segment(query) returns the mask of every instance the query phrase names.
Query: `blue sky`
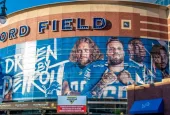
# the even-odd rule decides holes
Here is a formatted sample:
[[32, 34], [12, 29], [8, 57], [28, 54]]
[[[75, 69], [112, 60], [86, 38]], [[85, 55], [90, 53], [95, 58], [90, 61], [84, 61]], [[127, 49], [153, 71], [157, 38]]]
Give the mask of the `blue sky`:
[[[20, 10], [27, 8], [36, 6], [44, 4], [54, 3], [58, 2], [62, 2], [65, 1], [63, 2], [70, 1], [77, 1], [75, 0], [6, 0], [6, 6], [8, 10], [7, 9], [7, 14], [9, 14], [17, 11]], [[133, 0], [136, 1], [142, 1], [146, 2], [147, 1], [152, 2], [156, 0]], [[0, 0], [1, 1], [3, 0]]]
[[73, 1], [71, 0], [6, 0], [7, 14], [9, 14], [13, 12], [17, 12], [16, 11], [31, 7], [38, 6], [39, 5], [53, 3], [65, 1]]

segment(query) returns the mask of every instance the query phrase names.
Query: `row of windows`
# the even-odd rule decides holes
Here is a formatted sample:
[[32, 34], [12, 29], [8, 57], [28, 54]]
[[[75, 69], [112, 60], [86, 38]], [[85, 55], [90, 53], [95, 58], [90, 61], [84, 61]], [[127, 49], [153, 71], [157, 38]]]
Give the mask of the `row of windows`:
[[[23, 47], [18, 48], [12, 47], [14, 48], [8, 48], [8, 47], [3, 49], [2, 48], [0, 52], [3, 53], [4, 51], [4, 54], [8, 54], [16, 52], [19, 53], [23, 53], [25, 50], [25, 47], [28, 47], [26, 48], [29, 49], [40, 49], [37, 47], [30, 47], [26, 46], [24, 47], [22, 48]], [[60, 51], [66, 52], [64, 51], [71, 51], [69, 50], [73, 48], [72, 47], [68, 48], [66, 47], [70, 46], [70, 44], [66, 45], [66, 43], [63, 47], [61, 44], [59, 48], [57, 48], [58, 53]], [[104, 44], [100, 43], [100, 47], [98, 46], [100, 50], [105, 50], [106, 48], [106, 44]], [[46, 49], [47, 45], [45, 48], [40, 50], [39, 53], [41, 53], [45, 51], [47, 51], [47, 47]], [[143, 44], [145, 48], [150, 47], [151, 47], [149, 43], [147, 44]], [[128, 46], [128, 44], [123, 43], [123, 46]], [[49, 48], [52, 50], [53, 51], [54, 50], [53, 46]], [[123, 50], [125, 50], [129, 49], [127, 48], [125, 49]], [[51, 45], [53, 44], [48, 44]], [[41, 48], [44, 46], [40, 47]]]
[[[38, 63], [37, 64], [41, 62], [46, 62], [46, 56], [41, 56], [41, 60], [40, 58], [38, 58], [31, 56], [24, 57], [17, 59], [19, 58], [15, 59], [12, 55], [11, 57], [7, 57], [3, 58], [0, 59], [0, 64], [5, 64], [7, 62], [15, 61], [19, 61], [21, 65], [22, 63], [29, 64], [34, 64]], [[70, 55], [61, 55], [61, 57], [58, 57], [60, 58], [55, 61], [65, 61], [66, 59], [64, 58], [67, 58], [68, 61], [70, 59], [66, 57], [70, 57], [68, 56]], [[145, 60], [144, 60], [145, 62], [149, 61], [150, 63], [151, 56], [147, 55], [145, 56], [143, 56]], [[51, 55], [47, 61], [51, 61], [52, 59], [52, 62], [50, 64], [52, 63], [57, 63], [55, 62], [54, 61], [54, 59]], [[124, 58], [125, 61], [128, 61], [129, 59], [129, 55], [125, 55]], [[156, 55], [158, 58], [162, 56], [163, 55]], [[107, 61], [106, 57], [105, 59], [102, 60]], [[137, 56], [135, 55], [130, 55], [133, 56]], [[166, 58], [166, 55], [163, 56]]]
[[[32, 59], [36, 58], [36, 59], [44, 57], [45, 59], [47, 55], [47, 54], [38, 55], [34, 53], [30, 54], [31, 53], [27, 54], [15, 54], [9, 55], [2, 57], [1, 56], [1, 60], [9, 58], [14, 59], [15, 55], [19, 56], [19, 59], [27, 59], [30, 58], [28, 59], [32, 58]], [[69, 57], [70, 55], [70, 53], [64, 52], [59, 52], [61, 53], [56, 53], [57, 56], [65, 57]], [[128, 51], [130, 50], [127, 50], [125, 51], [124, 49], [125, 54], [130, 52]], [[49, 58], [54, 58], [50, 53]], [[147, 56], [147, 52], [145, 57], [150, 57], [149, 54]], [[101, 52], [103, 55], [106, 55], [106, 51], [105, 53]], [[93, 54], [95, 54], [94, 52]], [[133, 55], [132, 53], [131, 55]]]

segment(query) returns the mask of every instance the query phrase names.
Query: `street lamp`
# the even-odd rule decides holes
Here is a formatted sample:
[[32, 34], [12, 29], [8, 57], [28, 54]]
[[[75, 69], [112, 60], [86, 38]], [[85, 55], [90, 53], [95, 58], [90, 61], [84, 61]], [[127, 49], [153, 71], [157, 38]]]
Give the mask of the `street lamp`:
[[6, 0], [2, 0], [4, 1], [0, 2], [0, 4], [3, 4], [1, 8], [0, 18], [0, 22], [1, 24], [5, 24], [7, 18], [6, 13], [7, 8], [6, 8], [5, 4]]

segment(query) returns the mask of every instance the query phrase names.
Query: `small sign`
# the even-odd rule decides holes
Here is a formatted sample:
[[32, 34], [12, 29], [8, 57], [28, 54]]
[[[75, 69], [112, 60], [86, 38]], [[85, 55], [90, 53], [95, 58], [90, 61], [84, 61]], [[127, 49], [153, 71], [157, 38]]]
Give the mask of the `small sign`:
[[131, 20], [121, 20], [121, 29], [131, 29]]
[[86, 113], [86, 96], [58, 96], [57, 112], [60, 113], [69, 113], [73, 114], [76, 113], [74, 114], [81, 113]]

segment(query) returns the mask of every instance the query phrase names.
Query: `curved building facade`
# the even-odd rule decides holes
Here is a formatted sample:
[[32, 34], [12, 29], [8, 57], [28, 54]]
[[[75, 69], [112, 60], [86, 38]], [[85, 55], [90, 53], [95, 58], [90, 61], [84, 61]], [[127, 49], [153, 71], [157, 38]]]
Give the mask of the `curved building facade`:
[[[53, 4], [40, 6], [20, 11], [9, 15], [7, 23], [0, 26], [0, 38], [1, 80], [1, 96], [4, 104], [17, 104], [18, 101], [26, 102], [37, 101], [48, 102], [53, 104], [57, 101], [57, 97], [62, 95], [69, 96], [86, 96], [88, 100], [87, 105], [89, 114], [100, 109], [99, 113], [118, 113], [122, 112], [127, 115], [126, 101], [127, 97], [126, 90], [126, 86], [130, 84], [149, 84], [155, 82], [160, 82], [165, 78], [169, 77], [168, 44], [168, 32], [167, 11], [167, 7], [164, 7], [151, 4], [131, 2], [95, 1], [76, 1], [74, 2]], [[1, 110], [8, 110], [12, 111], [12, 107], [7, 109], [1, 108]], [[100, 108], [95, 105], [92, 104], [101, 104]], [[111, 103], [110, 105], [106, 105], [107, 101]], [[46, 108], [42, 108], [39, 110], [46, 110]], [[55, 110], [55, 107], [50, 109]]]

